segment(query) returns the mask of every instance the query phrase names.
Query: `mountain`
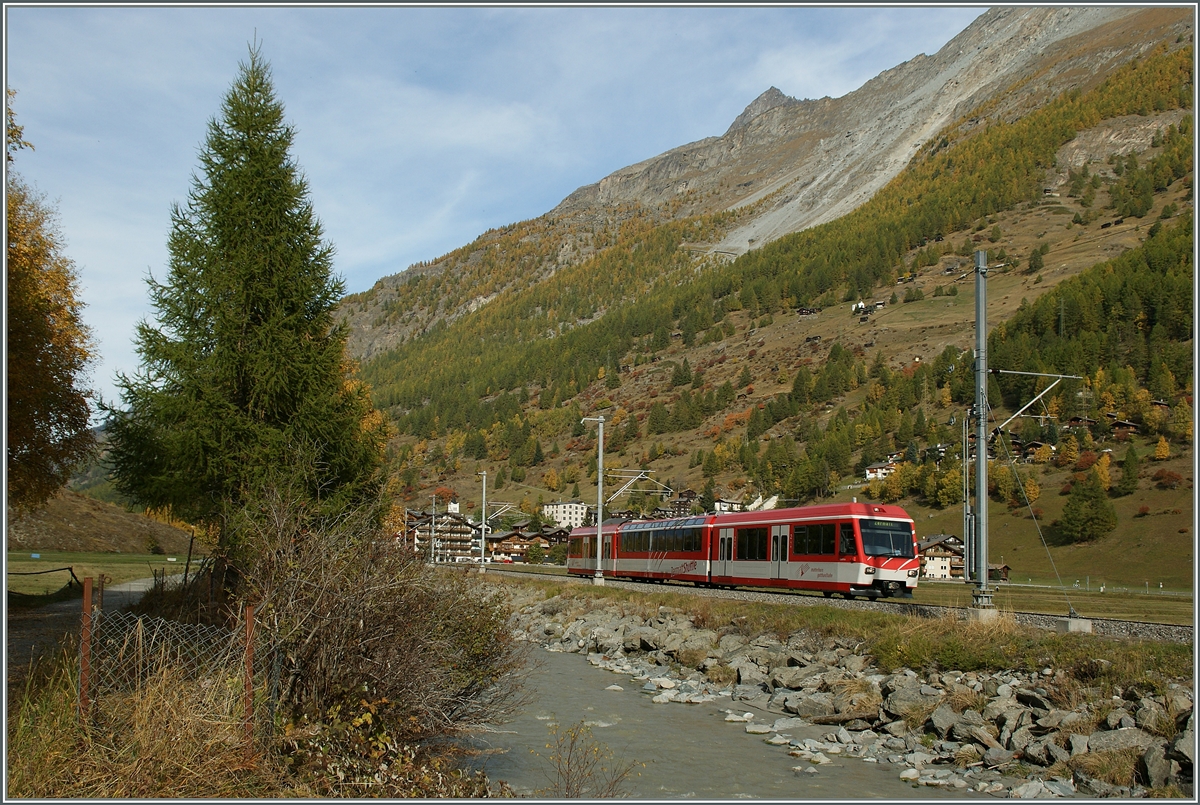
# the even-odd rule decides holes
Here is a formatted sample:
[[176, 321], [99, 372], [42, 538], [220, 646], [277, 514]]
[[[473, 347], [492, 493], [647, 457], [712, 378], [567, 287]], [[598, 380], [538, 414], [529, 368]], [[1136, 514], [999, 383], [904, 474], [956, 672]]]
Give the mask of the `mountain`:
[[857, 208], [900, 173], [945, 127], [958, 122], [964, 133], [991, 122], [1014, 120], [1069, 88], [1084, 91], [1102, 82], [1113, 70], [1159, 45], [1191, 34], [1191, 10], [1182, 8], [1001, 8], [989, 10], [933, 56], [920, 55], [881, 74], [854, 91], [838, 99], [795, 100], [772, 87], [752, 102], [723, 135], [685, 145], [621, 170], [574, 192], [545, 216], [482, 234], [475, 242], [431, 262], [379, 280], [372, 289], [346, 298], [340, 314], [351, 327], [351, 355], [365, 362], [443, 322], [451, 322], [504, 296], [524, 292], [601, 252], [617, 226], [641, 214], [658, 223], [723, 212], [728, 216], [707, 240], [689, 246], [697, 259], [736, 257], [792, 233], [836, 219]]

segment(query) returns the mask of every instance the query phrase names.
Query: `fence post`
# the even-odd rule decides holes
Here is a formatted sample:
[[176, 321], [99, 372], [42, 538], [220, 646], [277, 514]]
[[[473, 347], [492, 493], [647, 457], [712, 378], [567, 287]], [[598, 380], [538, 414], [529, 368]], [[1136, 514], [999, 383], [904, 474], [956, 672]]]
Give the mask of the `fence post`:
[[81, 718], [86, 720], [90, 707], [89, 687], [90, 683], [90, 647], [92, 632], [92, 577], [86, 577], [83, 582], [83, 595], [80, 650], [80, 682], [79, 703]]
[[105, 585], [105, 574], [101, 573], [99, 576], [98, 585], [98, 596], [97, 609], [102, 612], [103, 610], [104, 593]]
[[246, 752], [249, 757], [253, 751], [253, 646], [254, 624], [254, 606], [247, 604], [245, 610], [245, 691], [244, 696]]

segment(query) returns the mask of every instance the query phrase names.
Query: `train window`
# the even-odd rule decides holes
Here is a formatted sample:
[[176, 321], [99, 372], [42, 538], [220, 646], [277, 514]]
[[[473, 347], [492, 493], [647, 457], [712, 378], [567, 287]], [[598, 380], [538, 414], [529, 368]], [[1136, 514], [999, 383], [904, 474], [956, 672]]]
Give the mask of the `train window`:
[[581, 538], [573, 538], [569, 540], [568, 547], [568, 552], [569, 556], [577, 558], [581, 556]]
[[911, 558], [915, 557], [912, 527], [910, 523], [899, 521], [862, 519], [859, 524], [862, 540], [864, 554], [868, 556], [885, 556]]
[[766, 527], [756, 527], [752, 528], [737, 529], [737, 558], [744, 560], [767, 560], [768, 536], [769, 532]]
[[850, 523], [842, 523], [840, 526], [840, 533], [839, 548], [838, 552], [840, 556], [856, 556], [857, 554], [853, 525]]
[[[836, 526], [831, 523], [828, 523], [817, 526], [810, 526], [810, 535], [809, 540], [811, 553], [818, 553], [824, 555], [832, 555], [835, 553], [836, 531]], [[819, 547], [815, 544], [813, 530], [820, 529], [820, 540]]]
[[803, 555], [808, 553], [807, 545], [808, 533], [808, 527], [803, 525], [794, 526], [793, 535], [793, 544], [792, 553], [798, 555]]

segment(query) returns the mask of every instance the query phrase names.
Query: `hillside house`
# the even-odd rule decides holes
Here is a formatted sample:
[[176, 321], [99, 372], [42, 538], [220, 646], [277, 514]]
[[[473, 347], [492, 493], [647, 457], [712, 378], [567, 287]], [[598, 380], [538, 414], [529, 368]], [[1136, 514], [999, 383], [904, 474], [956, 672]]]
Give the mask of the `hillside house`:
[[898, 467], [898, 462], [889, 460], [890, 461], [880, 462], [869, 465], [865, 468], [865, 477], [867, 481], [877, 480], [881, 480], [886, 478], [895, 472]]
[[956, 535], [937, 534], [920, 541], [918, 547], [921, 564], [921, 577], [933, 579], [964, 579], [964, 557], [965, 547], [963, 543]]
[[448, 562], [461, 562], [477, 560], [479, 553], [479, 526], [457, 512], [429, 512], [406, 510], [404, 523], [394, 536], [398, 544], [416, 553], [424, 555], [429, 561]]
[[717, 513], [723, 513], [740, 512], [744, 510], [743, 504], [738, 501], [727, 500], [722, 498], [719, 498], [714, 501], [713, 511]]
[[568, 529], [580, 527], [586, 518], [590, 509], [586, 504], [578, 500], [564, 501], [544, 504], [542, 508], [543, 515], [551, 519], [560, 527]]

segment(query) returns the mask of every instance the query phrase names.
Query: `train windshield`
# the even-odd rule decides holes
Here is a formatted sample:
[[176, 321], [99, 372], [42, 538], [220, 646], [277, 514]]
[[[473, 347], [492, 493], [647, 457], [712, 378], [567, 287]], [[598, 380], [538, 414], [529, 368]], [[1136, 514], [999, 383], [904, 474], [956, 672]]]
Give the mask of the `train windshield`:
[[908, 522], [864, 519], [859, 521], [863, 549], [865, 556], [878, 556], [911, 558], [915, 557], [912, 527]]

